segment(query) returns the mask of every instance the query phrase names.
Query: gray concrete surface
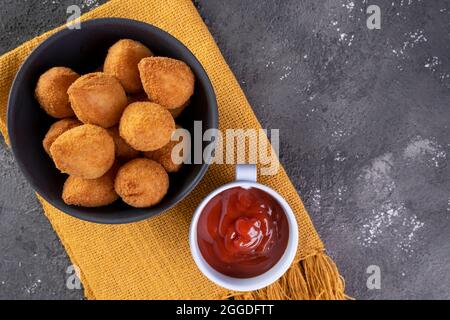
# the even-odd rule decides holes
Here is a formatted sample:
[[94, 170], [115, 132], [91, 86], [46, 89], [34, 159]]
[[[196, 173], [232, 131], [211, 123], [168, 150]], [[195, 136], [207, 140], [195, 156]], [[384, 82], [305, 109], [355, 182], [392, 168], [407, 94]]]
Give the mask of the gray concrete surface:
[[[420, 1], [416, 0], [374, 1], [321, 0], [317, 1], [237, 1], [201, 0], [196, 4], [264, 127], [281, 129], [281, 159], [305, 203], [330, 255], [334, 258], [346, 280], [348, 294], [360, 299], [450, 299], [450, 294], [450, 140], [450, 6], [447, 1]], [[80, 299], [83, 292], [67, 290], [65, 286], [65, 270], [70, 263], [57, 237], [43, 214], [30, 188], [18, 170], [10, 153], [2, 143], [0, 152], [0, 298], [30, 299], [45, 298]], [[97, 5], [98, 1], [2, 1], [0, 12], [0, 54], [30, 38], [65, 21], [65, 8], [70, 4], [80, 3], [85, 11]], [[381, 7], [382, 22], [380, 30], [367, 30], [365, 7], [374, 3]], [[379, 266], [381, 271], [381, 290], [369, 290], [366, 285], [369, 265]]]

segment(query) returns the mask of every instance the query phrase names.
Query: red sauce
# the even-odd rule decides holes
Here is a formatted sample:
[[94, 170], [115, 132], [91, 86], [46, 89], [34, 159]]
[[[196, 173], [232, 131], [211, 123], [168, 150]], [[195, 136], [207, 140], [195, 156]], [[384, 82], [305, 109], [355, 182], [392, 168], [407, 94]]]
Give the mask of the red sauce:
[[257, 276], [267, 271], [277, 263], [286, 250], [289, 234], [289, 226], [283, 209], [276, 199], [266, 192], [256, 188], [245, 189], [240, 187], [235, 187], [226, 190], [213, 197], [203, 210], [199, 218], [197, 230], [198, 244], [202, 255], [209, 265], [219, 272], [237, 278], [248, 278]]

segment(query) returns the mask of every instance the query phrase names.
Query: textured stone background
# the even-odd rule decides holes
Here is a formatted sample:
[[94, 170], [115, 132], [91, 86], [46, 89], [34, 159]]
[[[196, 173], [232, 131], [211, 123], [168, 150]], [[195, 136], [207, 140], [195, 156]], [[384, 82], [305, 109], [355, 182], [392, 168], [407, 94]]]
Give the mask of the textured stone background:
[[[264, 127], [281, 129], [281, 159], [304, 201], [319, 232], [345, 278], [349, 294], [360, 299], [450, 298], [450, 140], [450, 6], [448, 1], [420, 1], [416, 0], [374, 1], [321, 0], [317, 1], [230, 1], [208, 0], [196, 4]], [[82, 290], [69, 290], [65, 288], [66, 270], [70, 263], [62, 246], [43, 213], [30, 187], [19, 172], [10, 152], [2, 142], [0, 148], [0, 298], [31, 299], [47, 298], [82, 299]], [[39, 33], [65, 22], [67, 5], [78, 4], [86, 12], [104, 1], [0, 0], [0, 55]], [[370, 4], [380, 5], [382, 13], [382, 30], [367, 30], [365, 8]], [[382, 281], [380, 290], [368, 290], [366, 269], [370, 264], [381, 267]]]

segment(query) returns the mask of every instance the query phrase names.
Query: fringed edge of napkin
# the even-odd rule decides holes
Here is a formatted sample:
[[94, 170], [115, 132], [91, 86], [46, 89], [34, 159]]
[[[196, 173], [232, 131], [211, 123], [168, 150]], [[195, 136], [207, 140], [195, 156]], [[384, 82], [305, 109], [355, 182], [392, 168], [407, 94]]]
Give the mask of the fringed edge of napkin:
[[275, 283], [265, 288], [250, 292], [231, 292], [220, 298], [225, 299], [233, 298], [237, 300], [334, 300], [350, 300], [351, 298], [345, 294], [345, 282], [342, 276], [340, 275], [336, 265], [323, 249], [295, 262], [283, 276]]

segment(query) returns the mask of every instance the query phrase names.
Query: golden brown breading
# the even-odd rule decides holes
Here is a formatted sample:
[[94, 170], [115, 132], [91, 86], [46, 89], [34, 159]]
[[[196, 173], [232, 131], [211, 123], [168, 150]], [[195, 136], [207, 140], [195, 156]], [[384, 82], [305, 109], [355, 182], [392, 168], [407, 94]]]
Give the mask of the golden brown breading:
[[[128, 95], [128, 104], [130, 104], [136, 102], [150, 102], [149, 98], [145, 92], [141, 92], [136, 94]], [[166, 109], [172, 114], [173, 118], [177, 118], [184, 110], [190, 103], [190, 100], [189, 100], [179, 108], [171, 109]]]
[[178, 117], [190, 103], [190, 100], [188, 100], [185, 104], [178, 108], [172, 109], [168, 109], [169, 113], [170, 112], [174, 119]]
[[55, 118], [62, 118], [74, 116], [74, 112], [71, 107], [69, 102], [69, 98], [67, 94], [67, 90], [72, 83], [79, 78], [78, 74], [69, 68], [61, 67], [53, 67], [40, 76], [35, 89], [35, 96], [41, 106], [46, 112], [46, 113]]
[[109, 133], [112, 137], [115, 143], [115, 146], [116, 156], [122, 160], [130, 160], [136, 158], [140, 155], [140, 152], [134, 149], [128, 144], [125, 141], [122, 137], [120, 137], [118, 126], [114, 126], [114, 127], [107, 129]]
[[119, 81], [113, 76], [98, 72], [83, 75], [69, 87], [68, 92], [70, 101], [73, 109], [78, 119], [86, 124], [94, 124], [106, 128], [116, 125], [119, 121], [121, 115], [127, 104], [127, 98], [124, 90]]
[[101, 177], [110, 169], [114, 162], [115, 156], [115, 147], [113, 139], [106, 130], [98, 126], [88, 124], [79, 126], [71, 129], [60, 135], [53, 143], [50, 148], [50, 152], [57, 168], [62, 172], [71, 175], [87, 179], [93, 179]]
[[105, 73], [115, 76], [121, 83], [127, 93], [136, 93], [143, 90], [138, 68], [138, 64], [142, 58], [153, 56], [153, 53], [145, 46], [141, 43], [130, 39], [122, 39], [109, 48], [105, 61], [103, 69]]
[[157, 104], [149, 102], [136, 102], [129, 105], [125, 110], [121, 118], [119, 128], [120, 136], [133, 148], [140, 151], [151, 151], [156, 150], [162, 147], [170, 141], [171, 136], [175, 129], [175, 125], [174, 120], [170, 113], [164, 108]]
[[144, 158], [139, 158], [132, 160], [120, 168], [116, 176], [115, 185], [115, 189], [124, 202], [134, 207], [148, 207], [159, 203], [167, 193], [169, 185], [169, 178], [163, 167], [155, 161]]
[[118, 199], [119, 197], [115, 191], [114, 185], [115, 177], [118, 169], [118, 165], [114, 165], [107, 173], [100, 177], [95, 179], [84, 179], [79, 177], [69, 176], [64, 185], [62, 196], [64, 202], [69, 205], [72, 205], [88, 207], [96, 207], [109, 205]]
[[194, 91], [194, 86], [195, 78], [193, 73], [188, 65], [182, 61], [165, 57], [149, 57], [143, 59], [139, 62], [138, 66], [143, 87], [150, 100], [159, 104], [168, 109], [175, 109], [184, 105], [192, 95]]
[[43, 146], [46, 152], [50, 155], [50, 148], [53, 143], [60, 135], [69, 130], [77, 126], [79, 126], [83, 124], [75, 118], [65, 118], [54, 123], [49, 129], [43, 140]]
[[[180, 141], [171, 141], [160, 149], [153, 151], [144, 152], [144, 156], [148, 158], [156, 161], [162, 165], [167, 172], [172, 173], [177, 172], [182, 167], [182, 163], [175, 163], [172, 159], [172, 151], [174, 147], [178, 144], [183, 142], [183, 138], [181, 138]], [[181, 129], [181, 127], [176, 124], [176, 129]], [[180, 155], [183, 156], [183, 154]]]

